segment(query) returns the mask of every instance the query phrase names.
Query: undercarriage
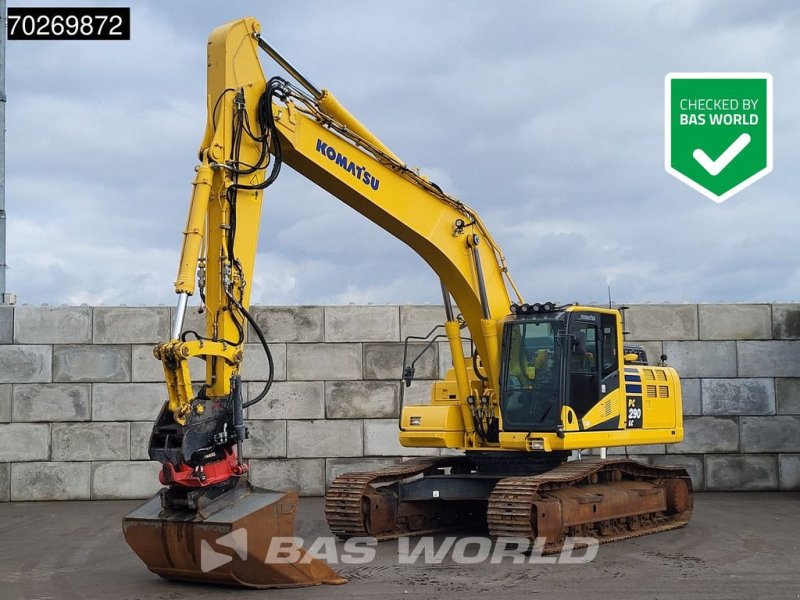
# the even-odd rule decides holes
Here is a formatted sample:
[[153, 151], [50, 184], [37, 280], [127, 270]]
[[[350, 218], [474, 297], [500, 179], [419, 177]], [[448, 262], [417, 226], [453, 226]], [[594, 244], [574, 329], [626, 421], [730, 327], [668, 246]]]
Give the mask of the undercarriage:
[[686, 469], [675, 467], [653, 467], [628, 459], [592, 459], [558, 463], [564, 459], [562, 455], [528, 462], [528, 473], [518, 473], [525, 466], [518, 458], [515, 463], [493, 462], [502, 472], [488, 468], [494, 457], [484, 455], [479, 457], [464, 456], [415, 459], [386, 469], [341, 475], [334, 480], [326, 496], [326, 516], [332, 532], [340, 537], [370, 536], [383, 540], [409, 535], [431, 534], [456, 529], [486, 528], [491, 536], [529, 540], [544, 539], [544, 553], [559, 552], [567, 537], [592, 537], [603, 543], [681, 527], [689, 521], [692, 511], [692, 485]]

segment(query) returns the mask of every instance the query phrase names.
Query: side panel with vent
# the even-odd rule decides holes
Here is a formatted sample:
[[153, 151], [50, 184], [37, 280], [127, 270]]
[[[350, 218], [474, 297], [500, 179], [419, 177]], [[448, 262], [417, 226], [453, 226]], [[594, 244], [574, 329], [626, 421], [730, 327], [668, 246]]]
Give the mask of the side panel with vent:
[[680, 393], [678, 386], [677, 379], [669, 376], [669, 368], [647, 366], [649, 367], [636, 367], [640, 374], [642, 386], [642, 428], [647, 429], [663, 429], [675, 427], [676, 413], [675, 403], [680, 401]]
[[620, 389], [616, 388], [606, 395], [604, 399], [594, 406], [580, 421], [580, 427], [582, 431], [599, 430], [615, 430], [623, 428], [622, 422], [624, 418], [623, 395]]

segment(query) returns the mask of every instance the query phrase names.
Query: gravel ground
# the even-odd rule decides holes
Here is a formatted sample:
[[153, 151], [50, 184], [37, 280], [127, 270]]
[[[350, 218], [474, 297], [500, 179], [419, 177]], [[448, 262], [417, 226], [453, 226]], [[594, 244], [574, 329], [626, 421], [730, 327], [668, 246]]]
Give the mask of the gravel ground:
[[[0, 503], [0, 599], [72, 599], [165, 600], [235, 598], [239, 599], [274, 598], [303, 600], [311, 598], [435, 598], [439, 600], [519, 596], [552, 600], [644, 598], [748, 598], [800, 598], [800, 493], [714, 493], [696, 494], [694, 516], [687, 528], [600, 546], [596, 558], [588, 564], [455, 564], [449, 554], [441, 564], [398, 564], [398, 542], [381, 542], [374, 561], [365, 565], [336, 565], [349, 584], [286, 590], [244, 590], [165, 581], [150, 573], [127, 546], [121, 532], [121, 518], [139, 502]], [[328, 534], [319, 497], [302, 499], [296, 533], [305, 538]]]

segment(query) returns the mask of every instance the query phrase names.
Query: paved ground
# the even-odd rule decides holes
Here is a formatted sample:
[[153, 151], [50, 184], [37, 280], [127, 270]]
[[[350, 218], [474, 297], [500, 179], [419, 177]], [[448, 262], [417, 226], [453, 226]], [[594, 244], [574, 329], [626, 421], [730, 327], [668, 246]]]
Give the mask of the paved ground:
[[[800, 598], [800, 493], [724, 494], [697, 494], [694, 518], [685, 529], [602, 546], [593, 562], [581, 565], [544, 565], [484, 564], [460, 566], [447, 559], [442, 565], [398, 565], [396, 542], [384, 542], [379, 548], [376, 560], [370, 565], [339, 569], [351, 581], [347, 585], [285, 590], [252, 591], [167, 582], [148, 572], [122, 539], [120, 520], [137, 502], [0, 503], [0, 596], [3, 600], [32, 599], [86, 600], [112, 598], [122, 600], [242, 599], [271, 598], [302, 600], [313, 598], [430, 598], [435, 594], [439, 600], [458, 598], [536, 597], [550, 600], [584, 598], [726, 598]], [[320, 499], [303, 499], [298, 534], [305, 536], [326, 532]]]

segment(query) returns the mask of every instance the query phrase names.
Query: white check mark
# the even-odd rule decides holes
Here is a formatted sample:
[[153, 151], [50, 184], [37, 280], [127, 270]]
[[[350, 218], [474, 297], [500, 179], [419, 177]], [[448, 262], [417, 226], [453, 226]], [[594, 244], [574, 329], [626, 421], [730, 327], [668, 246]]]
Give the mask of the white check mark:
[[694, 149], [693, 156], [695, 159], [707, 172], [713, 176], [718, 175], [733, 159], [737, 157], [746, 146], [750, 143], [751, 139], [750, 134], [743, 133], [715, 160], [711, 160], [709, 156], [701, 149]]

